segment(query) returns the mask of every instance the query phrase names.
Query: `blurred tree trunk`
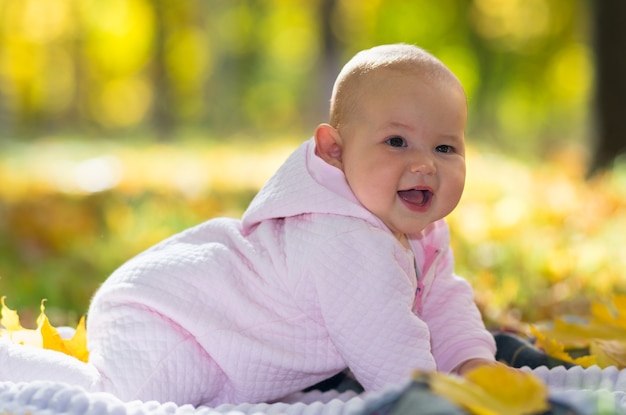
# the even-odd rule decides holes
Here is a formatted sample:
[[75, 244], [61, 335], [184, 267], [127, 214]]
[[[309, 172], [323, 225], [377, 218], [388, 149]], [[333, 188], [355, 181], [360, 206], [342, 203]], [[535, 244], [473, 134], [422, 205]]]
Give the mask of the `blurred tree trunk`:
[[166, 16], [168, 12], [169, 4], [169, 0], [152, 0], [151, 2], [155, 17], [154, 42], [153, 70], [152, 74], [153, 78], [154, 95], [152, 115], [152, 124], [156, 132], [156, 137], [161, 141], [166, 141], [170, 139], [174, 126], [173, 107], [170, 80], [168, 74], [166, 59], [166, 45], [168, 33], [168, 27]]
[[626, 29], [624, 25], [626, 21], [626, 0], [591, 0], [595, 23], [595, 35], [594, 39], [596, 55], [596, 94], [595, 98], [596, 136], [594, 152], [590, 167], [590, 174], [596, 173], [611, 166], [619, 154], [626, 153]]
[[[340, 42], [333, 30], [333, 23], [337, 0], [321, 0], [319, 12], [321, 25], [320, 29], [321, 41], [320, 78], [321, 86], [318, 90], [320, 106], [319, 114], [320, 113], [321, 120], [327, 121], [329, 112], [329, 101], [336, 76], [341, 68], [339, 53], [341, 47]], [[317, 117], [314, 117], [318, 122]]]

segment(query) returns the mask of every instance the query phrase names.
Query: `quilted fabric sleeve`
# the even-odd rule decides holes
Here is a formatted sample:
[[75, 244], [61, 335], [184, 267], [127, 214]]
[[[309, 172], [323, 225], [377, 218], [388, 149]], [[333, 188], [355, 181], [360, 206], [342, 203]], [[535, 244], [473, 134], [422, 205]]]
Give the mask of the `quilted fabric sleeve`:
[[446, 247], [437, 263], [431, 287], [424, 301], [422, 316], [430, 328], [432, 348], [439, 370], [445, 372], [451, 372], [460, 364], [467, 360], [474, 358], [495, 359], [495, 343], [492, 335], [486, 330], [479, 311], [474, 301], [473, 292], [468, 282], [454, 274], [453, 267], [453, 254], [451, 248]]
[[361, 228], [339, 233], [334, 229], [334, 237], [308, 248], [308, 267], [303, 278], [313, 278], [322, 321], [336, 349], [366, 390], [380, 390], [386, 385], [399, 383], [407, 380], [415, 369], [434, 370], [435, 364], [430, 348], [429, 328], [411, 310], [413, 304], [416, 286], [411, 255], [403, 251], [391, 234], [364, 224]]

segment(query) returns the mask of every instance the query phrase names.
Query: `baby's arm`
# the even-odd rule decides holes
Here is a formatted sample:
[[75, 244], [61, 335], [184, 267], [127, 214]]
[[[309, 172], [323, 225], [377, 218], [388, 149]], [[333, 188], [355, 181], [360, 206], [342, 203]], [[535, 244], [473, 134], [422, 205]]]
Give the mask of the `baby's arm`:
[[424, 301], [422, 317], [430, 329], [433, 353], [437, 362], [438, 370], [445, 372], [455, 372], [466, 371], [462, 364], [478, 358], [477, 362], [486, 361], [495, 361], [495, 342], [492, 335], [486, 330], [480, 313], [474, 301], [473, 291], [467, 281], [453, 274], [453, 265], [451, 248], [447, 248], [438, 264], [432, 285]]
[[403, 252], [393, 237], [381, 231], [361, 229], [347, 233], [318, 245], [315, 249], [307, 251], [312, 269], [307, 271], [315, 281], [315, 287], [323, 322], [336, 349], [366, 390], [378, 390], [389, 384], [396, 384], [409, 379], [415, 370], [435, 371], [435, 363], [430, 350], [429, 328], [412, 311], [416, 286], [415, 278], [407, 272], [413, 265], [413, 260]]
[[490, 359], [474, 358], [466, 361], [462, 363], [453, 370], [453, 372], [462, 376], [466, 374], [479, 367], [487, 365], [497, 365], [498, 363]]

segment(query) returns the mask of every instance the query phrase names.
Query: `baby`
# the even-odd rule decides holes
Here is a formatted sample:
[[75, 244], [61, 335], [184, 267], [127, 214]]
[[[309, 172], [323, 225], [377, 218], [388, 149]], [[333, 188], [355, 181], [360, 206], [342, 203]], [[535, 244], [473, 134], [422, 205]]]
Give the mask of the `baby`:
[[110, 392], [125, 400], [141, 399], [192, 405], [273, 401], [307, 387], [348, 368], [367, 391], [407, 381], [415, 370], [463, 373], [480, 364], [494, 364], [495, 342], [484, 326], [468, 283], [455, 275], [447, 225], [443, 218], [457, 207], [465, 182], [464, 133], [467, 114], [465, 93], [458, 79], [440, 61], [418, 47], [401, 44], [375, 47], [358, 53], [340, 72], [332, 94], [329, 124], [318, 125], [313, 138], [303, 143], [259, 192], [240, 220], [222, 218], [210, 220], [170, 238], [130, 260], [110, 276], [94, 296], [88, 314], [88, 343], [90, 358], [87, 364], [56, 352], [6, 344], [0, 345], [0, 380], [19, 381], [45, 379], [81, 385], [88, 390]]

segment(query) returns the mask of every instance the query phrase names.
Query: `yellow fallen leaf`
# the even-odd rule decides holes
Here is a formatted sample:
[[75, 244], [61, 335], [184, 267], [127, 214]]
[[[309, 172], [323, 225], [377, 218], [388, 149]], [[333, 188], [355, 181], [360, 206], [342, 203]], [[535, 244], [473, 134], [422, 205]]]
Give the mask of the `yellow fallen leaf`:
[[623, 329], [604, 322], [600, 323], [593, 318], [589, 321], [584, 323], [570, 322], [558, 318], [554, 320], [554, 325], [553, 329], [545, 331], [545, 334], [555, 338], [560, 341], [571, 342], [579, 342], [584, 341], [588, 343], [591, 339], [604, 339], [609, 340], [617, 338], [622, 338], [626, 333]]
[[602, 302], [595, 302], [591, 304], [592, 325], [602, 326], [602, 325], [610, 327], [614, 329], [618, 332], [618, 336], [623, 337], [626, 341], [626, 295], [614, 295], [609, 304]]
[[0, 297], [0, 326], [4, 327], [0, 329], [0, 337], [7, 339], [13, 343], [37, 347], [43, 347], [43, 341], [39, 330], [24, 329], [21, 325], [17, 312], [7, 307], [5, 303], [5, 296]]
[[0, 320], [0, 325], [4, 327], [0, 331], [0, 337], [6, 338], [13, 343], [53, 350], [67, 354], [85, 362], [88, 360], [89, 354], [86, 344], [86, 334], [85, 321], [84, 317], [81, 318], [71, 339], [63, 339], [58, 332], [56, 328], [51, 325], [48, 318], [45, 314], [44, 300], [42, 300], [40, 307], [41, 312], [37, 320], [37, 329], [33, 330], [23, 328], [20, 323], [18, 313], [7, 307], [4, 301], [5, 297], [1, 297]]
[[[585, 366], [596, 364], [601, 367], [615, 366], [621, 369], [626, 368], [626, 295], [616, 295], [608, 302], [593, 302], [590, 307], [591, 315], [587, 321], [577, 322], [569, 322], [562, 319], [555, 318], [553, 328], [548, 330], [534, 331], [538, 339], [538, 346], [544, 348], [547, 354]], [[582, 342], [586, 343], [589, 348], [590, 355], [588, 360], [568, 360], [564, 358], [565, 352], [561, 350], [563, 354], [559, 354], [558, 346], [559, 342]]]
[[87, 362], [89, 358], [89, 352], [87, 348], [87, 335], [84, 315], [79, 321], [73, 336], [66, 344], [71, 355], [82, 361]]
[[546, 334], [533, 326], [530, 326], [530, 330], [536, 338], [536, 346], [544, 351], [548, 356], [567, 362], [586, 367], [598, 364], [596, 356], [584, 356], [576, 358], [571, 357], [565, 350], [565, 345], [561, 344], [554, 338], [548, 338]]
[[427, 374], [427, 380], [433, 392], [468, 410], [474, 415], [498, 415], [502, 414], [515, 415], [533, 414], [545, 411], [549, 408], [547, 387], [537, 378], [531, 374], [499, 364], [478, 367], [470, 372], [463, 378], [436, 372]]
[[13, 331], [22, 329], [17, 312], [6, 307], [5, 302], [5, 295], [0, 298], [1, 309], [0, 310], [0, 325], [4, 327], [7, 330], [13, 330]]
[[598, 365], [603, 368], [611, 366], [615, 366], [619, 369], [623, 369], [626, 368], [626, 342], [617, 340], [602, 340], [596, 339], [591, 342], [590, 347], [590, 353], [597, 358]]

